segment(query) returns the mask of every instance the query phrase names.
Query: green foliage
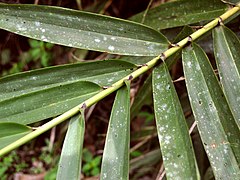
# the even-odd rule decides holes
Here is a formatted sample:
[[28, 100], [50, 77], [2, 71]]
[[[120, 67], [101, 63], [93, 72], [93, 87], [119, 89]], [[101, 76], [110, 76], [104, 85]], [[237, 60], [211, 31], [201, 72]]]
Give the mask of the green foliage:
[[87, 149], [85, 149], [87, 148], [83, 149], [83, 165], [82, 169], [83, 173], [87, 176], [94, 176], [99, 175], [100, 171], [101, 160], [101, 156], [99, 156], [93, 157], [92, 153]]
[[0, 63], [3, 65], [5, 65], [10, 62], [10, 50], [9, 49], [5, 49], [1, 51], [1, 56], [0, 61], [1, 59]]
[[218, 0], [197, 0], [193, 1], [185, 0], [177, 0], [179, 1], [174, 1], [162, 4], [155, 8], [151, 9], [147, 12], [147, 16], [144, 19], [143, 18], [143, 16], [144, 12], [138, 14], [132, 17], [131, 19], [138, 22], [142, 22], [142, 18], [143, 20], [144, 20], [143, 23], [156, 29], [161, 30], [159, 29], [164, 29], [181, 26], [188, 24], [191, 24], [206, 20], [210, 20], [219, 16], [227, 10], [227, 5]]
[[30, 46], [30, 50], [26, 53], [30, 55], [28, 56], [27, 56], [25, 61], [27, 62], [27, 63], [31, 61], [35, 61], [39, 59], [41, 60], [41, 64], [43, 67], [47, 67], [52, 58], [52, 54], [47, 50], [51, 50], [53, 46], [54, 45], [50, 43], [46, 43], [42, 41], [38, 41], [31, 39], [29, 41]]
[[[165, 37], [161, 33], [141, 24], [115, 18], [85, 12], [77, 11], [56, 7], [52, 7], [25, 5], [10, 5], [0, 4], [0, 28], [29, 37], [47, 42], [73, 47], [100, 51], [104, 51], [117, 54], [121, 54], [138, 56], [145, 55], [157, 55], [168, 48], [169, 43]], [[111, 27], [111, 29], [107, 29], [106, 27]], [[32, 11], [28, 11], [30, 7]]]
[[220, 81], [223, 87], [223, 90], [226, 96], [226, 100], [228, 101], [230, 108], [232, 111], [234, 117], [237, 122], [237, 123], [240, 128], [240, 119], [239, 104], [240, 100], [238, 96], [240, 93], [240, 53], [239, 51], [240, 47], [240, 42], [237, 36], [229, 29], [226, 27], [222, 26], [215, 29], [213, 33], [214, 43], [214, 52], [216, 59], [220, 77]]
[[[81, 169], [82, 153], [84, 136], [85, 128], [85, 124], [84, 111], [82, 111], [81, 114], [77, 114], [77, 115], [71, 118], [66, 136], [64, 142], [61, 155], [59, 164], [58, 169], [57, 179], [80, 179]], [[72, 171], [72, 173], [68, 172]]]
[[1, 179], [6, 180], [8, 179], [8, 176], [6, 172], [11, 168], [14, 168], [15, 173], [16, 172], [20, 172], [24, 169], [28, 167], [28, 166], [25, 162], [21, 162], [19, 157], [16, 152], [17, 151], [12, 151], [9, 155], [2, 158], [0, 162], [0, 173]]
[[[53, 56], [51, 50], [52, 49], [54, 45], [50, 43], [46, 43], [42, 41], [32, 40], [34, 39], [29, 39], [30, 50], [22, 52], [19, 57], [19, 61], [13, 64], [10, 70], [8, 71], [3, 71], [2, 75], [5, 75], [17, 73], [23, 71], [24, 67], [28, 64], [33, 63], [35, 64], [32, 66], [39, 67], [45, 67], [49, 66], [50, 63], [53, 58]], [[1, 53], [0, 63], [3, 65], [6, 65], [11, 63], [10, 60], [10, 50], [8, 49], [4, 49]], [[40, 63], [39, 61], [40, 59]]]
[[139, 151], [134, 151], [130, 153], [130, 157], [138, 157], [142, 155], [143, 153]]
[[141, 117], [145, 117], [145, 124], [147, 124], [153, 121], [154, 119], [154, 115], [148, 112], [140, 111], [142, 112], [139, 112], [138, 116]]
[[58, 171], [57, 167], [57, 166], [51, 169], [45, 174], [44, 179], [45, 180], [56, 180], [57, 176], [57, 169]]
[[[116, 95], [111, 114], [105, 145], [103, 156], [103, 160], [101, 170], [101, 179], [128, 179], [129, 175], [129, 158], [130, 136], [130, 83], [131, 82], [127, 81], [125, 86], [118, 90]], [[117, 145], [120, 144], [120, 146]]]
[[155, 68], [153, 74], [153, 94], [155, 114], [157, 128], [160, 145], [161, 150], [167, 173], [167, 178], [172, 179], [172, 178], [187, 179], [199, 179], [198, 169], [196, 165], [193, 149], [184, 115], [173, 84], [167, 67], [164, 62], [160, 67]]
[[31, 132], [31, 129], [28, 127], [21, 124], [13, 123], [4, 122], [0, 122], [0, 148], [2, 148], [10, 144], [20, 138]]
[[[199, 131], [208, 156], [212, 166], [216, 178], [223, 179], [227, 179], [231, 177], [236, 180], [239, 175], [240, 170], [239, 168], [240, 146], [239, 142], [240, 134], [239, 128], [236, 123], [230, 110], [216, 76], [215, 75], [208, 59], [206, 55], [198, 45], [194, 44], [190, 47], [188, 47], [183, 50], [183, 64], [187, 87], [191, 104], [196, 122], [197, 122]], [[218, 162], [224, 162], [225, 169], [221, 168], [223, 165]]]
[[[231, 8], [220, 0], [209, 1], [205, 0], [201, 1], [181, 0], [161, 4], [155, 7], [130, 18], [140, 23], [97, 14], [56, 7], [28, 5], [14, 5], [0, 4], [0, 28], [11, 32], [43, 41], [30, 40], [29, 58], [28, 62], [40, 59], [42, 66], [47, 66], [51, 58], [49, 51], [53, 47], [50, 43], [85, 49], [122, 55], [132, 55], [118, 60], [111, 60], [65, 65], [41, 69], [4, 77], [0, 79], [0, 142], [1, 146], [0, 155], [5, 154], [45, 132], [64, 121], [70, 120], [63, 146], [58, 169], [52, 166], [46, 178], [69, 179], [79, 179], [82, 171], [85, 175], [90, 176], [100, 175], [101, 179], [129, 179], [129, 174], [136, 168], [141, 168], [150, 163], [156, 163], [162, 159], [167, 178], [192, 179], [200, 179], [204, 177], [211, 177], [212, 170], [216, 179], [238, 179], [239, 175], [240, 148], [239, 113], [239, 84], [240, 80], [239, 71], [239, 57], [240, 47], [239, 38], [229, 29], [223, 26], [224, 22], [228, 21], [239, 14], [240, 10], [239, 4]], [[109, 122], [103, 155], [94, 157], [89, 151], [83, 148], [85, 125], [85, 109], [98, 102], [117, 90]], [[133, 118], [139, 116], [145, 116], [145, 123], [151, 124], [155, 116], [157, 133], [161, 151], [155, 150], [145, 154], [139, 149], [130, 153], [130, 114]], [[185, 104], [181, 107], [176, 89], [169, 71], [173, 66], [173, 72], [181, 53], [184, 73], [188, 95], [193, 114], [189, 119], [182, 109], [186, 109]], [[211, 165], [207, 170], [199, 175], [200, 155], [194, 153], [190, 135], [194, 127], [189, 130], [187, 125], [191, 118], [197, 125], [200, 137]], [[192, 42], [207, 34], [213, 29], [214, 50], [220, 81], [218, 79], [208, 58], [201, 47]], [[130, 111], [130, 85], [138, 76], [141, 82], [138, 84], [139, 90]], [[49, 118], [53, 118], [32, 132], [30, 128], [25, 126]], [[4, 158], [1, 173], [5, 172], [15, 157], [13, 155]], [[141, 112], [142, 107], [146, 105], [151, 106], [153, 102], [154, 108], [154, 116], [148, 112]], [[9, 50], [1, 52], [1, 63], [9, 62]], [[176, 36], [173, 44], [162, 34], [158, 30], [167, 29], [168, 37]], [[205, 21], [213, 20], [194, 32], [188, 25], [201, 25]], [[49, 154], [45, 152], [45, 156], [40, 158], [47, 164], [51, 163]], [[150, 172], [148, 167], [139, 174], [135, 174], [134, 178], [139, 178], [143, 172]], [[16, 72], [23, 67], [22, 62], [14, 66]], [[209, 41], [204, 39], [199, 42], [208, 47]], [[21, 170], [25, 165], [20, 163], [15, 170]], [[180, 33], [177, 26], [185, 26]], [[148, 78], [141, 76], [147, 71]], [[234, 4], [239, 1], [227, 1]], [[130, 161], [130, 155], [135, 158]], [[164, 171], [159, 174], [164, 177]], [[141, 56], [136, 58], [130, 56]], [[207, 41], [207, 45], [202, 43]]]

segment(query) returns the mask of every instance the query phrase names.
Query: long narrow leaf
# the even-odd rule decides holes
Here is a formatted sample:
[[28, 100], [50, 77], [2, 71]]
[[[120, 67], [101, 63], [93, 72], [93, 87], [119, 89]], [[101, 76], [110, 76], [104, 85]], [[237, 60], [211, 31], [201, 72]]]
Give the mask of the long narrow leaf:
[[84, 138], [85, 126], [84, 112], [81, 112], [81, 115], [78, 114], [71, 118], [66, 136], [64, 142], [60, 159], [59, 165], [58, 167], [57, 180], [68, 179], [74, 180], [78, 180], [80, 179], [81, 171], [82, 151]]
[[240, 106], [240, 42], [237, 36], [230, 30], [226, 27], [222, 26], [215, 28], [213, 35], [214, 41], [214, 51], [215, 57], [217, 61], [217, 66], [219, 71], [220, 79], [225, 94], [230, 107], [232, 111], [234, 117], [240, 128], [240, 110], [239, 112]]
[[13, 123], [0, 123], [0, 149], [10, 144], [18, 139], [31, 132], [31, 128], [28, 127], [21, 124]]
[[123, 179], [128, 180], [129, 164], [129, 157], [130, 135], [130, 89], [127, 81], [127, 86], [122, 87], [117, 93], [112, 110], [107, 133], [105, 146], [104, 149], [102, 165], [101, 170], [101, 180]]
[[177, 179], [199, 179], [198, 171], [192, 145], [188, 131], [188, 129], [182, 109], [176, 92], [173, 85], [172, 80], [167, 67], [164, 62], [160, 67], [156, 67], [153, 72], [153, 87], [154, 109], [159, 140], [165, 168], [166, 169], [167, 177], [170, 179], [176, 178]]
[[76, 106], [88, 98], [94, 95], [102, 89], [99, 86], [91, 82], [85, 82], [81, 82], [67, 84], [63, 85], [59, 85], [55, 87], [30, 93], [16, 97], [13, 97], [6, 100], [0, 102], [0, 122], [14, 122], [22, 124], [29, 124], [35, 122], [58, 115]]
[[240, 170], [239, 168], [240, 156], [240, 133], [236, 123], [232, 115], [215, 74], [206, 55], [200, 47], [194, 44], [190, 47], [188, 47], [183, 50], [183, 62], [185, 78], [190, 101], [193, 112], [204, 146], [212, 167], [216, 179], [238, 179]]
[[160, 33], [146, 26], [137, 23], [106, 16], [57, 7], [34, 5], [12, 5], [0, 4], [0, 28], [25, 36], [47, 42], [73, 47], [99, 51], [136, 56], [138, 55], [149, 56], [158, 55], [168, 47], [169, 43], [165, 37]]
[[76, 83], [80, 81], [90, 81], [95, 83], [101, 86], [108, 86], [122, 78], [131, 73], [134, 68], [137, 68], [134, 64], [122, 61], [116, 60], [110, 60], [106, 61], [102, 61], [82, 63], [71, 64], [51, 67], [20, 73], [0, 78], [0, 102], [11, 98], [32, 93], [38, 91], [61, 86], [71, 83]]
[[108, 86], [132, 72], [132, 70], [137, 67], [129, 62], [110, 60], [109, 61], [105, 61], [85, 63], [80, 63], [47, 68], [11, 75], [0, 79], [0, 122], [15, 122], [23, 124], [27, 124], [39, 121], [62, 113], [68, 110], [94, 94], [101, 89], [97, 85], [89, 82], [81, 82], [86, 80], [94, 82], [102, 86]]
[[206, 0], [177, 0], [179, 1], [174, 1], [167, 3], [162, 4], [159, 6], [155, 8], [149, 10], [145, 18], [144, 16], [144, 12], [137, 14], [130, 19], [135, 21], [140, 22], [144, 19], [143, 23], [154, 28], [158, 30], [163, 29], [186, 25], [199, 22], [199, 21], [210, 20], [219, 16], [227, 10], [228, 6], [219, 0], [210, 0], [212, 1]]

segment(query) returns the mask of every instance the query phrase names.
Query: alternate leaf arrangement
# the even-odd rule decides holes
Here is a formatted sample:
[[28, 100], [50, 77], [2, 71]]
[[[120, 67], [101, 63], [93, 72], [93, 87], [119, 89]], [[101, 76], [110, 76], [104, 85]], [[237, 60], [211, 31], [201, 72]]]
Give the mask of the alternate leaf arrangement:
[[[192, 0], [180, 0], [162, 4], [155, 8], [149, 10], [147, 14], [141, 13], [131, 18], [132, 21], [119, 19], [101, 15], [56, 7], [29, 5], [16, 5], [0, 4], [0, 28], [18, 34], [47, 42], [78, 48], [131, 56], [129, 57], [124, 56], [120, 59], [73, 64], [45, 68], [3, 77], [0, 81], [0, 157], [29, 141], [64, 121], [69, 120], [69, 125], [63, 146], [58, 169], [57, 179], [80, 179], [82, 153], [85, 125], [84, 110], [114, 92], [117, 91], [111, 114], [102, 161], [101, 174], [101, 179], [129, 179], [130, 118], [130, 87], [133, 80], [151, 69], [153, 74], [146, 81], [141, 94], [142, 98], [137, 97], [132, 107], [138, 109], [144, 101], [145, 89], [152, 85], [153, 102], [158, 136], [167, 179], [201, 179], [184, 114], [170, 75], [169, 70], [182, 53], [183, 67], [188, 94], [195, 121], [216, 179], [238, 179], [240, 175], [240, 127], [240, 42], [238, 37], [223, 24], [239, 14], [240, 8], [238, 1], [227, 1], [227, 4], [217, 0], [210, 1], [204, 0], [192, 3]], [[212, 31], [215, 58], [220, 80], [219, 81], [207, 56], [200, 46], [193, 42], [210, 31]], [[186, 26], [175, 40], [175, 44], [171, 44], [158, 30], [182, 26], [208, 20], [212, 20], [198, 30], [192, 33], [192, 29]], [[53, 119], [34, 130], [27, 125], [52, 117]], [[146, 62], [140, 65], [132, 61], [127, 61], [137, 55], [140, 62], [148, 57]], [[144, 14], [144, 25], [140, 23]]]

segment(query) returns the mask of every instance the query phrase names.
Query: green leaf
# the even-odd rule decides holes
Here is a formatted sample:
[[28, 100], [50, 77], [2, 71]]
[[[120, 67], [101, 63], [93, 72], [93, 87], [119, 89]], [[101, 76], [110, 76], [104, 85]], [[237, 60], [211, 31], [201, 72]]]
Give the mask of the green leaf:
[[81, 172], [82, 152], [84, 138], [85, 126], [84, 112], [81, 112], [81, 115], [79, 114], [71, 118], [66, 136], [64, 142], [58, 168], [57, 176], [57, 180], [68, 179], [76, 180], [74, 179], [80, 179]]
[[40, 90], [22, 95], [16, 97], [14, 96], [6, 100], [0, 101], [0, 122], [14, 122], [22, 124], [28, 124], [32, 123], [61, 114], [70, 109], [76, 106], [85, 100], [94, 95], [102, 89], [99, 86], [91, 82], [80, 81], [80, 82], [66, 84], [48, 88], [46, 89]]
[[31, 128], [28, 127], [21, 124], [13, 123], [2, 123], [1, 121], [0, 126], [0, 149], [6, 146], [19, 139], [27, 134], [31, 132]]
[[101, 158], [102, 157], [98, 156], [94, 158], [91, 163], [93, 167], [97, 167], [99, 164], [100, 166]]
[[130, 63], [122, 61], [109, 60], [107, 61], [85, 63], [81, 63], [47, 68], [21, 73], [5, 77], [0, 80], [0, 112], [0, 122], [7, 121], [15, 122], [23, 124], [27, 124], [61, 114], [75, 105], [79, 104], [84, 100], [95, 94], [100, 88], [95, 84], [87, 82], [80, 82], [85, 80], [95, 82], [102, 86], [109, 86], [113, 83], [129, 74], [136, 66]]
[[[152, 78], [150, 75], [145, 81], [143, 85], [143, 86], [140, 87], [138, 92], [131, 107], [131, 119], [137, 115], [143, 105], [152, 103]], [[174, 40], [173, 43], [176, 43], [182, 39], [193, 33], [192, 27], [186, 26], [184, 27], [183, 27], [181, 31]], [[129, 62], [133, 62], [137, 64], [142, 64], [146, 63], [150, 60], [149, 57], [133, 57], [129, 56], [127, 57], [123, 57], [123, 59], [129, 61]], [[166, 63], [170, 70], [172, 66], [176, 61], [176, 60], [180, 59], [181, 55], [181, 52], [177, 52], [177, 53], [168, 58], [166, 62]]]
[[84, 165], [82, 169], [82, 170], [84, 173], [88, 173], [92, 168], [91, 163], [88, 163]]
[[97, 167], [93, 168], [91, 171], [91, 175], [94, 176], [98, 175], [100, 173], [100, 169]]
[[170, 75], [167, 67], [165, 62], [158, 67], [154, 68], [153, 73], [153, 89], [154, 109], [159, 140], [164, 164], [166, 170], [167, 178], [170, 179], [176, 178], [179, 179], [199, 179], [198, 170], [196, 166], [196, 162], [190, 137], [188, 132], [188, 128], [185, 119], [181, 106]]
[[[221, 0], [210, 0], [212, 1], [206, 0], [177, 0], [179, 1], [174, 1], [166, 3], [164, 3], [155, 8], [149, 10], [145, 18], [144, 24], [145, 24], [152, 27], [157, 30], [164, 29], [181, 26], [185, 25], [200, 22], [198, 21], [210, 20], [219, 16], [225, 12], [228, 8], [228, 6], [220, 1]], [[132, 17], [131, 20], [138, 21], [136, 22], [141, 22], [144, 14], [144, 12], [142, 12]]]
[[128, 179], [129, 165], [129, 157], [130, 135], [130, 88], [128, 84], [130, 82], [126, 82], [127, 85], [118, 90], [114, 103], [112, 110], [107, 133], [105, 146], [103, 156], [101, 172], [101, 180], [107, 179], [111, 180], [112, 179]]
[[214, 51], [215, 57], [217, 61], [217, 65], [220, 77], [220, 81], [223, 87], [224, 94], [226, 95], [227, 100], [236, 122], [237, 122], [239, 128], [240, 126], [240, 110], [239, 112], [240, 106], [240, 42], [238, 38], [231, 30], [224, 26], [220, 26], [216, 28], [215, 29], [213, 34], [214, 42]]
[[[125, 61], [133, 63], [139, 65], [143, 65], [147, 63], [149, 61], [155, 57], [156, 56], [149, 57], [151, 56], [140, 56], [142, 57], [134, 56], [122, 56], [120, 59]], [[175, 38], [175, 34], [174, 35], [175, 39], [171, 42], [176, 43], [177, 43], [194, 32], [192, 28], [188, 26], [184, 26], [180, 32]], [[179, 60], [181, 56], [180, 52], [179, 52], [175, 54], [171, 56], [170, 56], [166, 62], [169, 68], [175, 63], [178, 58]], [[168, 32], [170, 31], [165, 30]]]
[[183, 50], [183, 65], [187, 88], [191, 105], [200, 135], [213, 170], [216, 179], [238, 179], [240, 170], [238, 165], [240, 161], [240, 133], [235, 121], [228, 106], [216, 76], [206, 55], [202, 49], [194, 43], [191, 47], [188, 47]]
[[160, 53], [168, 48], [169, 43], [165, 37], [160, 33], [146, 26], [133, 22], [97, 14], [56, 7], [51, 6], [29, 5], [12, 5], [0, 4], [0, 28], [18, 34], [43, 41], [72, 47], [99, 51], [125, 55], [144, 56], [144, 55], [149, 56], [159, 55]]
[[93, 155], [92, 154], [88, 149], [84, 148], [83, 151], [83, 159], [82, 157], [83, 161], [87, 162], [91, 162], [93, 158]]
[[58, 87], [67, 84], [72, 83], [76, 83], [80, 81], [90, 81], [98, 84], [101, 86], [108, 86], [131, 73], [136, 66], [133, 64], [127, 62], [116, 60], [109, 60], [105, 61], [101, 61], [82, 63], [71, 64], [51, 67], [35, 70], [17, 74], [11, 75], [0, 79], [0, 102], [9, 99], [13, 97], [17, 97], [23, 95], [32, 93], [36, 91], [43, 90], [54, 87]]

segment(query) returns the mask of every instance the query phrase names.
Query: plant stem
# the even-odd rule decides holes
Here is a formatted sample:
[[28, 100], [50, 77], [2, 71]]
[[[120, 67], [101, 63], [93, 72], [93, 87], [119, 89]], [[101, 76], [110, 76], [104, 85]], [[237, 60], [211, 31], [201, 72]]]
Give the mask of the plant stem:
[[207, 24], [202, 28], [192, 34], [186, 38], [182, 40], [175, 46], [165, 51], [165, 52], [158, 56], [154, 58], [143, 66], [122, 79], [113, 84], [112, 86], [100, 92], [79, 105], [75, 107], [61, 115], [53, 119], [47, 123], [38, 128], [34, 131], [21, 138], [9, 145], [0, 150], [0, 156], [1, 156], [22, 145], [50, 129], [64, 121], [70, 118], [76, 114], [82, 109], [84, 109], [91, 106], [115, 91], [125, 84], [124, 81], [129, 80], [131, 81], [144, 73], [158, 64], [158, 61], [162, 60], [163, 61], [180, 50], [190, 42], [195, 40], [216, 26], [223, 21], [227, 19], [236, 13], [240, 10], [240, 4], [239, 4], [235, 7], [234, 7], [226, 12], [218, 18], [214, 19], [214, 20]]

